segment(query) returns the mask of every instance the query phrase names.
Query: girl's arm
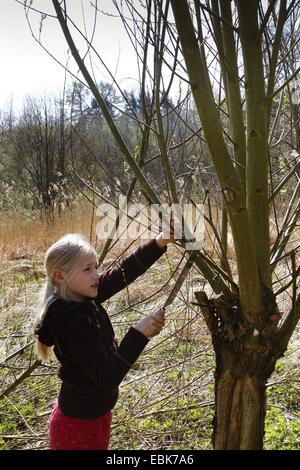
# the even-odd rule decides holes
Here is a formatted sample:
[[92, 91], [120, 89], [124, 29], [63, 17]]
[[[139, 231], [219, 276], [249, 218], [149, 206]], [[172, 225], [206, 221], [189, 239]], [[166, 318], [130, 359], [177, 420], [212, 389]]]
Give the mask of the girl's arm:
[[[91, 327], [89, 316], [85, 313], [78, 311], [76, 315], [69, 316], [57, 333], [56, 338], [62, 351], [62, 358], [66, 353], [66, 358], [72, 359], [86, 376], [98, 387], [104, 390], [109, 390], [118, 386], [150, 340], [141, 332], [136, 328], [131, 327], [116, 350], [109, 348], [99, 339], [99, 335], [93, 334]], [[59, 372], [59, 377], [64, 381], [68, 382], [68, 376], [63, 366]]]
[[116, 267], [110, 268], [104, 271], [100, 277], [97, 297], [94, 299], [96, 303], [101, 303], [108, 299], [124, 288], [149, 269], [166, 251], [166, 245], [171, 241], [164, 237], [162, 233], [154, 239], [146, 241], [125, 259], [120, 261]]

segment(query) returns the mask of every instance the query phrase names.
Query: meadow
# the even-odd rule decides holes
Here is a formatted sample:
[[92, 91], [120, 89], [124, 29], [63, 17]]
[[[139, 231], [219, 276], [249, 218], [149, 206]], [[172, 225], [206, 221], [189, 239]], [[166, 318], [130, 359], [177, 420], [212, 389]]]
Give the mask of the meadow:
[[[151, 340], [143, 354], [127, 375], [120, 389], [120, 398], [113, 412], [111, 449], [211, 449], [212, 422], [214, 411], [214, 352], [199, 308], [195, 304], [194, 291], [205, 287], [205, 281], [199, 272], [192, 268], [174, 302], [166, 311], [166, 326], [160, 335]], [[48, 449], [48, 420], [61, 383], [56, 375], [57, 364], [56, 360], [29, 370], [35, 361], [32, 330], [38, 309], [38, 294], [45, 278], [43, 267], [43, 258], [46, 248], [62, 234], [70, 232], [82, 233], [93, 240], [96, 223], [93, 212], [87, 204], [81, 204], [50, 225], [41, 220], [14, 216], [3, 216], [0, 220], [0, 330], [0, 450]], [[300, 449], [300, 368], [299, 364], [300, 332], [298, 325], [285, 356], [278, 361], [276, 368], [267, 385], [268, 404], [266, 420], [265, 449]], [[174, 271], [181, 257], [178, 248], [173, 245], [168, 247], [167, 253], [133, 284], [107, 301], [105, 305], [110, 315], [119, 341], [129, 328], [141, 315], [160, 307], [174, 284]], [[101, 269], [110, 265], [117, 254], [125, 248], [124, 242], [110, 251]], [[99, 254], [103, 245], [99, 242], [96, 247]], [[127, 251], [132, 251], [139, 242], [135, 242]]]

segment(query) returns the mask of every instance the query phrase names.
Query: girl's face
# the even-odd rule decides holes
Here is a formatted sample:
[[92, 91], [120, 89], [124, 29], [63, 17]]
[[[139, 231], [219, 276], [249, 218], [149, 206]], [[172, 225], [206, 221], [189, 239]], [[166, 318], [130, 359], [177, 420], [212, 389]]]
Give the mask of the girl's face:
[[56, 269], [53, 274], [55, 281], [61, 283], [59, 284], [65, 283], [67, 287], [70, 300], [79, 301], [84, 301], [87, 297], [92, 298], [97, 296], [98, 290], [99, 279], [98, 264], [97, 259], [95, 255], [91, 254], [86, 258], [84, 263], [78, 268], [75, 274], [69, 280], [67, 275], [60, 269]]

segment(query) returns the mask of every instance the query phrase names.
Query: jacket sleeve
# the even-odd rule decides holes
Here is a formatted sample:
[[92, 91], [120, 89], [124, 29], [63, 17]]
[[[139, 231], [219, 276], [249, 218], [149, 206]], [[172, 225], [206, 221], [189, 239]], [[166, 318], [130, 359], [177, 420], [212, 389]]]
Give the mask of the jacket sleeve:
[[63, 348], [67, 348], [68, 352], [81, 370], [95, 385], [103, 390], [117, 387], [121, 382], [150, 340], [132, 326], [124, 337], [116, 351], [112, 350], [108, 350], [98, 337], [91, 333], [91, 327], [88, 316], [84, 314], [78, 314], [68, 321], [67, 330], [67, 334], [63, 334], [62, 328], [59, 333], [59, 343]]
[[99, 304], [103, 302], [111, 297], [131, 283], [153, 265], [166, 251], [167, 247], [160, 248], [154, 238], [145, 242], [131, 254], [123, 260], [120, 261], [117, 266], [104, 271], [99, 280], [98, 294], [94, 301]]

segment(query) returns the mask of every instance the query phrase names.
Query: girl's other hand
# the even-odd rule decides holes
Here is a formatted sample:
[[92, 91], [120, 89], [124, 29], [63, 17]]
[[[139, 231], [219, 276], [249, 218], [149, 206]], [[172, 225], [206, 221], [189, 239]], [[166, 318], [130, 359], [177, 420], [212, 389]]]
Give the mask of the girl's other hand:
[[165, 309], [166, 308], [162, 307], [155, 312], [146, 316], [146, 317], [142, 318], [138, 323], [134, 325], [134, 328], [139, 331], [147, 337], [151, 338], [155, 336], [160, 333], [165, 324]]

